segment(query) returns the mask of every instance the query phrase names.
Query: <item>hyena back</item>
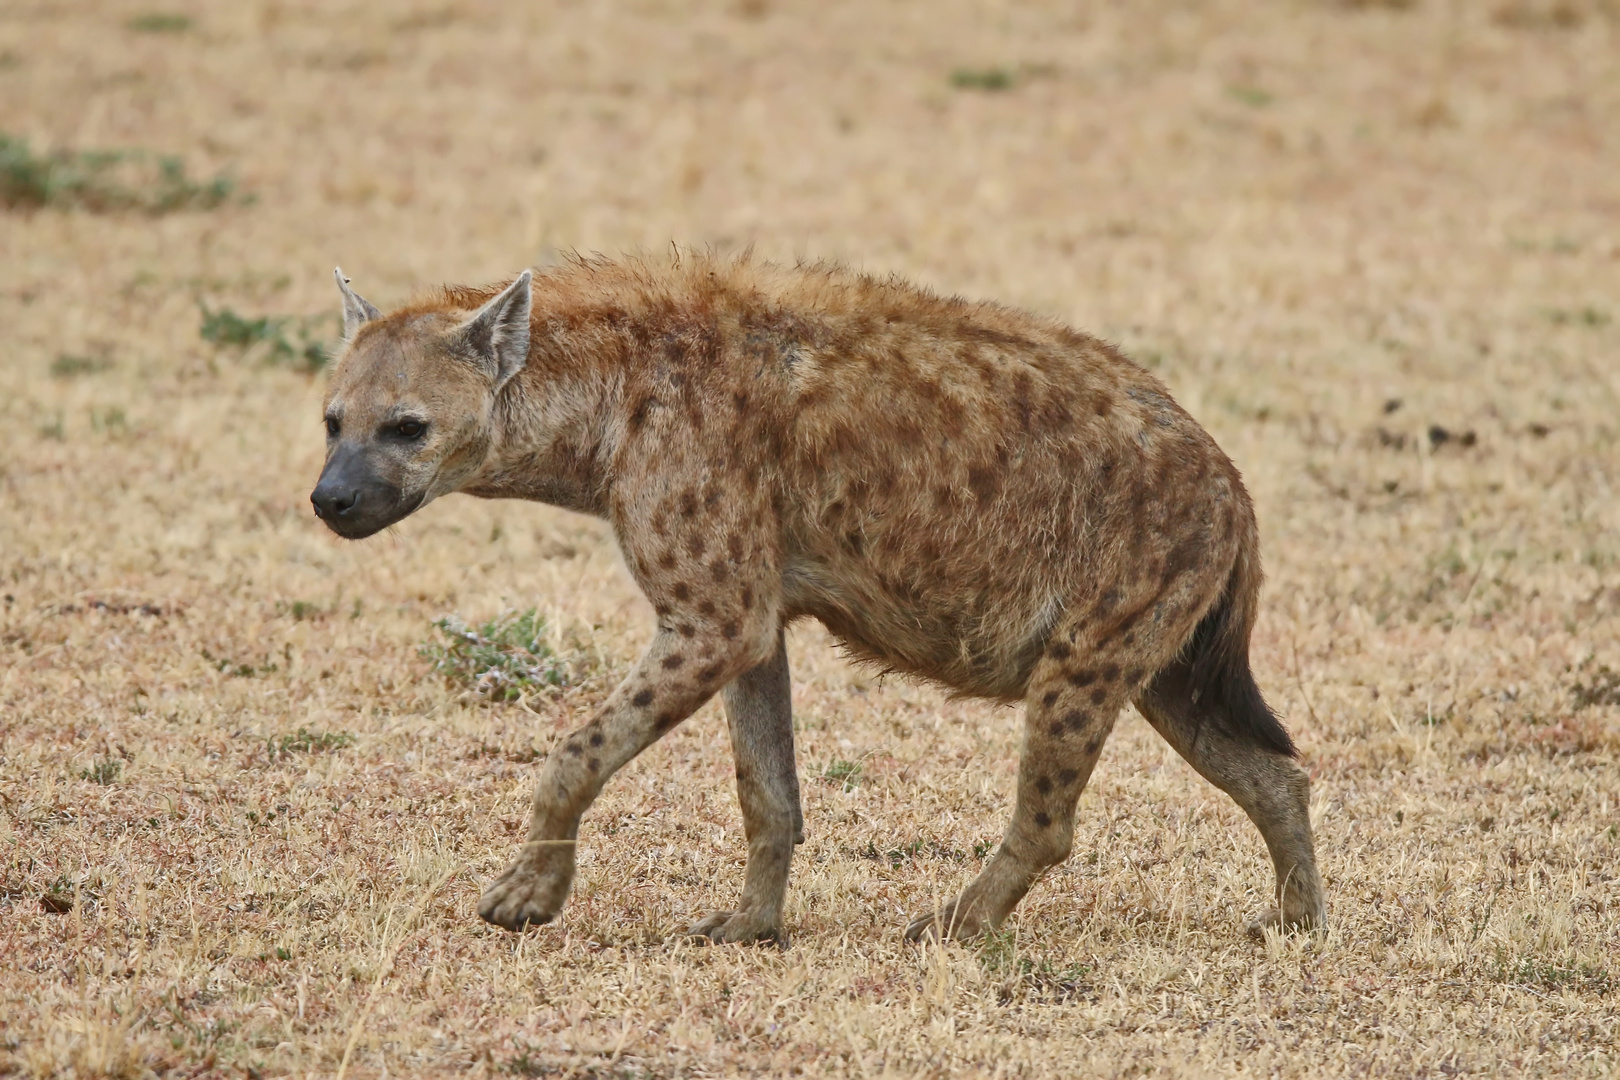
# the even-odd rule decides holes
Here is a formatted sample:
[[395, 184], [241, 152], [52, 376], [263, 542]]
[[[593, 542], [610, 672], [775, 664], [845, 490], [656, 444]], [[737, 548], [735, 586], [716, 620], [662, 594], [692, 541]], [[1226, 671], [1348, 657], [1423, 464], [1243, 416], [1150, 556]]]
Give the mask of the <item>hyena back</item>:
[[782, 268], [743, 259], [688, 258], [665, 264], [579, 260], [496, 289], [449, 288], [384, 317], [343, 281], [346, 344], [327, 393], [328, 460], [312, 500], [331, 529], [348, 537], [368, 536], [447, 492], [538, 500], [606, 518], [658, 618], [655, 640], [593, 719], [550, 754], [535, 793], [527, 843], [478, 905], [482, 918], [513, 930], [553, 919], [571, 887], [578, 822], [612, 773], [720, 691], [728, 717], [749, 851], [742, 900], [692, 927], [717, 941], [777, 937], [792, 848], [803, 839], [783, 628], [797, 618], [817, 617], [857, 658], [938, 681], [958, 693], [1025, 705], [1025, 730], [1012, 823], [985, 870], [950, 904], [917, 917], [906, 933], [966, 937], [999, 925], [1042, 872], [1070, 852], [1076, 803], [1119, 712], [1128, 701], [1205, 777], [1232, 796], [1258, 826], [1275, 864], [1277, 906], [1264, 918], [1288, 928], [1321, 926], [1324, 910], [1308, 815], [1308, 784], [1289, 736], [1265, 703], [1250, 673], [1248, 650], [1261, 576], [1253, 509], [1234, 465], [1156, 379], [1101, 341], [1026, 313], [821, 266]]

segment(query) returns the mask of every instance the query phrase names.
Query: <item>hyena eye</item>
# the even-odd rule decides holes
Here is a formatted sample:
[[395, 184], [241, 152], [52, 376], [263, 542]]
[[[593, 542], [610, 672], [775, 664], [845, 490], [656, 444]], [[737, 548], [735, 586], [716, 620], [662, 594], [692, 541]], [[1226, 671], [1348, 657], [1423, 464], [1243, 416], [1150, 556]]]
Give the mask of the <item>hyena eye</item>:
[[399, 423], [395, 428], [395, 433], [401, 438], [414, 440], [422, 436], [426, 429], [426, 425], [420, 421], [412, 420], [407, 420]]
[[338, 418], [334, 416], [327, 416], [324, 422], [327, 435], [330, 439], [337, 437], [340, 431], [340, 422]]

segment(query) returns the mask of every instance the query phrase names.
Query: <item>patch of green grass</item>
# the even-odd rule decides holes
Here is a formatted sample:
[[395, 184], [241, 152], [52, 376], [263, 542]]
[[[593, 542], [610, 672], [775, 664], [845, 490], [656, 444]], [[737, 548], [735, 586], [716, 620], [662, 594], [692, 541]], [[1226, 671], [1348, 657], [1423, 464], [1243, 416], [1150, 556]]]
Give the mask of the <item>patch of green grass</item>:
[[1042, 999], [1062, 1002], [1089, 994], [1092, 989], [1086, 981], [1092, 970], [1088, 965], [1074, 964], [1058, 967], [1048, 958], [1032, 958], [1018, 952], [1016, 932], [1008, 927], [986, 932], [978, 944], [978, 957], [986, 973], [1006, 979], [998, 995], [1001, 1004], [1007, 1004], [1023, 993]]
[[80, 771], [78, 775], [80, 779], [90, 780], [100, 785], [109, 786], [117, 781], [122, 771], [124, 763], [118, 759], [114, 758], [97, 762], [89, 768]]
[[1275, 95], [1259, 87], [1246, 84], [1239, 84], [1227, 87], [1227, 95], [1246, 105], [1258, 108], [1267, 106], [1275, 102]]
[[822, 780], [832, 784], [841, 785], [844, 791], [852, 791], [860, 782], [864, 770], [861, 762], [836, 759], [827, 764], [822, 771]]
[[125, 23], [130, 30], [142, 33], [182, 33], [191, 29], [194, 21], [185, 14], [153, 12], [134, 16]]
[[324, 608], [313, 602], [298, 600], [285, 606], [285, 613], [290, 615], [296, 622], [316, 618], [327, 613]]
[[1611, 321], [1611, 317], [1606, 311], [1590, 305], [1575, 309], [1548, 309], [1545, 314], [1548, 320], [1558, 326], [1580, 326], [1595, 328], [1607, 325]]
[[[874, 841], [869, 841], [867, 847], [858, 853], [860, 857], [877, 861], [887, 861], [892, 869], [896, 869], [908, 862], [929, 858], [961, 863], [967, 858], [967, 853], [941, 844], [937, 839], [923, 840], [919, 838], [899, 847], [883, 851], [876, 848]], [[982, 845], [975, 844], [975, 856], [981, 857], [978, 853]], [[860, 768], [856, 765], [857, 775]]]
[[203, 658], [213, 664], [216, 669], [232, 677], [248, 678], [273, 673], [279, 670], [279, 665], [269, 659], [265, 664], [257, 666], [245, 663], [241, 663], [227, 657], [216, 657], [206, 648], [202, 648], [201, 653]]
[[130, 211], [161, 214], [185, 210], [213, 209], [226, 202], [235, 190], [234, 181], [222, 175], [202, 182], [189, 178], [179, 158], [136, 150], [82, 150], [60, 149], [42, 153], [33, 152], [26, 140], [0, 134], [0, 207], [25, 210], [55, 207], [101, 213]]
[[452, 685], [469, 690], [494, 701], [516, 701], [529, 692], [561, 689], [576, 682], [573, 666], [546, 642], [546, 621], [532, 608], [522, 612], [511, 613], [475, 626], [452, 614], [432, 623], [442, 640], [428, 640], [418, 651]]
[[80, 376], [100, 373], [109, 370], [113, 365], [111, 359], [103, 356], [72, 354], [60, 354], [51, 362], [49, 370], [51, 375], [56, 378], [72, 378]]
[[1604, 968], [1587, 963], [1565, 966], [1538, 960], [1532, 957], [1521, 957], [1515, 962], [1508, 959], [1499, 950], [1495, 964], [1495, 977], [1498, 982], [1535, 988], [1562, 989], [1606, 995], [1620, 990], [1620, 981]]
[[231, 348], [243, 353], [260, 348], [267, 363], [290, 366], [312, 374], [326, 365], [330, 348], [319, 330], [328, 318], [324, 316], [297, 318], [264, 315], [252, 318], [246, 317], [227, 307], [211, 310], [203, 304], [199, 332], [202, 339], [222, 348]]
[[1575, 708], [1579, 710], [1598, 705], [1620, 705], [1620, 672], [1604, 665], [1595, 670], [1588, 681], [1575, 683], [1571, 688]]
[[128, 419], [124, 409], [119, 406], [111, 406], [104, 409], [91, 409], [90, 414], [92, 430], [99, 434], [122, 434], [128, 431]]
[[284, 759], [296, 754], [315, 754], [346, 748], [355, 744], [355, 737], [347, 732], [320, 732], [301, 726], [291, 734], [272, 735], [266, 739], [267, 756], [274, 760]]
[[956, 68], [950, 75], [950, 85], [956, 89], [996, 92], [1012, 89], [1017, 80], [1013, 71], [1003, 67], [979, 68], [964, 68]]

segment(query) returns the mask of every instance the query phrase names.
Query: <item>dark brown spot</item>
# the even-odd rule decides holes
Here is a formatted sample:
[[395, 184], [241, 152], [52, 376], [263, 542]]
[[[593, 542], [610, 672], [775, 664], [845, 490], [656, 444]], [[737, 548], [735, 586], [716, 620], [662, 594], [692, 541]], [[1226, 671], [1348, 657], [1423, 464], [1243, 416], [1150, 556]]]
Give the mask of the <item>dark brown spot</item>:
[[673, 551], [666, 551], [661, 557], [659, 561], [659, 565], [662, 569], [667, 570], [673, 569], [677, 562], [677, 557]]
[[658, 403], [655, 397], [648, 396], [642, 398], [637, 404], [632, 413], [629, 420], [629, 427], [632, 432], [639, 431], [644, 425], [651, 408]]
[[1073, 685], [1077, 687], [1083, 687], [1089, 685], [1096, 680], [1096, 672], [1089, 669], [1083, 670], [1071, 673], [1068, 677], [1068, 681]]
[[699, 613], [704, 616], [711, 616], [715, 614], [716, 608], [713, 602], [709, 600], [705, 600], [699, 606]]
[[566, 749], [569, 754], [575, 756], [579, 756], [583, 754], [583, 748], [576, 742], [571, 741], [566, 745]]
[[673, 654], [664, 658], [661, 666], [665, 669], [672, 670], [680, 667], [684, 661], [684, 657], [680, 654]]
[[682, 582], [675, 585], [672, 591], [673, 595], [677, 600], [684, 601], [690, 598], [690, 588], [686, 583]]
[[727, 563], [724, 559], [715, 559], [711, 565], [710, 569], [713, 580], [717, 582], [723, 582], [729, 575], [729, 567]]
[[723, 665], [716, 663], [703, 668], [699, 673], [700, 680], [704, 683], [711, 683], [720, 676], [723, 670]]
[[1059, 737], [1063, 735], [1065, 730], [1064, 721], [1058, 720], [1052, 722], [1049, 726], [1048, 731], [1050, 736], [1055, 737]]
[[689, 555], [694, 558], [700, 557], [704, 552], [706, 547], [704, 539], [700, 535], [694, 534], [688, 538], [686, 546]]
[[1138, 667], [1132, 667], [1126, 671], [1125, 676], [1126, 682], [1130, 684], [1135, 684], [1140, 682], [1145, 674], [1144, 668]]
[[594, 773], [600, 770], [600, 760], [594, 757], [587, 760], [587, 765], [589, 770]]
[[1071, 786], [1078, 778], [1078, 771], [1074, 769], [1064, 769], [1059, 772], [1058, 778], [1061, 784], [1065, 786]]
[[602, 745], [604, 738], [600, 732], [593, 732], [589, 738], [589, 742], [592, 747], [598, 747]]
[[1055, 641], [1050, 644], [1048, 652], [1051, 657], [1058, 660], [1066, 660], [1072, 655], [1073, 651], [1069, 645], [1060, 641]]
[[1034, 818], [1037, 826], [1043, 829], [1050, 827], [1052, 822], [1050, 816], [1044, 812], [1037, 812]]
[[742, 590], [741, 601], [744, 610], [751, 610], [754, 602], [754, 596], [751, 588], [746, 587]]
[[1103, 704], [1107, 697], [1107, 692], [1102, 688], [1098, 688], [1091, 693], [1090, 697], [1092, 704], [1097, 705]]
[[632, 700], [632, 704], [637, 707], [644, 707], [650, 704], [654, 698], [654, 694], [652, 690], [648, 689], [644, 689], [635, 694]]
[[1085, 752], [1089, 755], [1095, 754], [1099, 752], [1105, 740], [1105, 735], [1100, 733], [1089, 740], [1085, 748]]
[[1104, 682], [1113, 682], [1117, 680], [1121, 671], [1117, 664], [1108, 664], [1102, 670], [1101, 676]]
[[666, 731], [677, 724], [677, 719], [673, 714], [667, 713], [663, 713], [658, 715], [655, 721], [656, 730], [660, 732]]
[[728, 535], [727, 548], [729, 554], [732, 560], [737, 561], [741, 561], [744, 553], [744, 546], [739, 534], [732, 533]]
[[689, 639], [695, 636], [695, 628], [690, 624], [682, 624], [679, 628], [678, 632], [684, 637]]
[[695, 515], [698, 507], [698, 503], [695, 493], [689, 490], [680, 496], [678, 502], [678, 512], [685, 518], [689, 518]]
[[988, 466], [970, 467], [968, 474], [968, 485], [981, 505], [989, 503], [993, 499], [1001, 484], [1001, 479], [995, 468]]
[[722, 628], [722, 635], [728, 639], [734, 639], [738, 636], [740, 629], [739, 624], [734, 620], [726, 622]]
[[1061, 723], [1074, 731], [1079, 731], [1089, 726], [1091, 721], [1089, 715], [1079, 711], [1070, 711], [1063, 716]]
[[1038, 778], [1035, 785], [1038, 791], [1043, 794], [1049, 793], [1052, 787], [1052, 782], [1049, 777], [1043, 775]]

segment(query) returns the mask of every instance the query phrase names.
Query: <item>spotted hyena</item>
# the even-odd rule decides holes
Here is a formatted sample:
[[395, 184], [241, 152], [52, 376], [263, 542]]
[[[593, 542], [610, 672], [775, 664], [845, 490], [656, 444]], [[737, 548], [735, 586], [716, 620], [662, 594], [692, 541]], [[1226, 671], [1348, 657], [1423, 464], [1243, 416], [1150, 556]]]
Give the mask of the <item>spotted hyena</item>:
[[952, 903], [917, 916], [906, 935], [969, 936], [1001, 924], [1037, 878], [1071, 851], [1076, 805], [1120, 710], [1130, 701], [1199, 773], [1233, 797], [1259, 828], [1275, 865], [1277, 906], [1265, 918], [1286, 927], [1320, 926], [1325, 912], [1308, 814], [1308, 783], [1290, 738], [1254, 684], [1247, 656], [1261, 576], [1253, 509], [1235, 466], [1157, 380], [1104, 342], [1028, 313], [820, 265], [783, 268], [746, 259], [690, 258], [668, 262], [580, 260], [494, 288], [445, 288], [385, 317], [342, 279], [346, 341], [326, 395], [327, 460], [312, 502], [336, 534], [364, 538], [449, 493], [542, 501], [606, 519], [658, 619], [654, 641], [594, 717], [550, 753], [535, 793], [526, 844], [478, 903], [484, 920], [514, 930], [555, 918], [571, 888], [578, 823], [611, 775], [719, 691], [728, 719], [748, 846], [745, 886], [737, 906], [699, 920], [692, 931], [724, 942], [777, 937], [792, 850], [803, 838], [783, 627], [815, 616], [859, 659], [932, 679], [959, 693], [1024, 706], [1024, 734], [1012, 820], [993, 859]]

